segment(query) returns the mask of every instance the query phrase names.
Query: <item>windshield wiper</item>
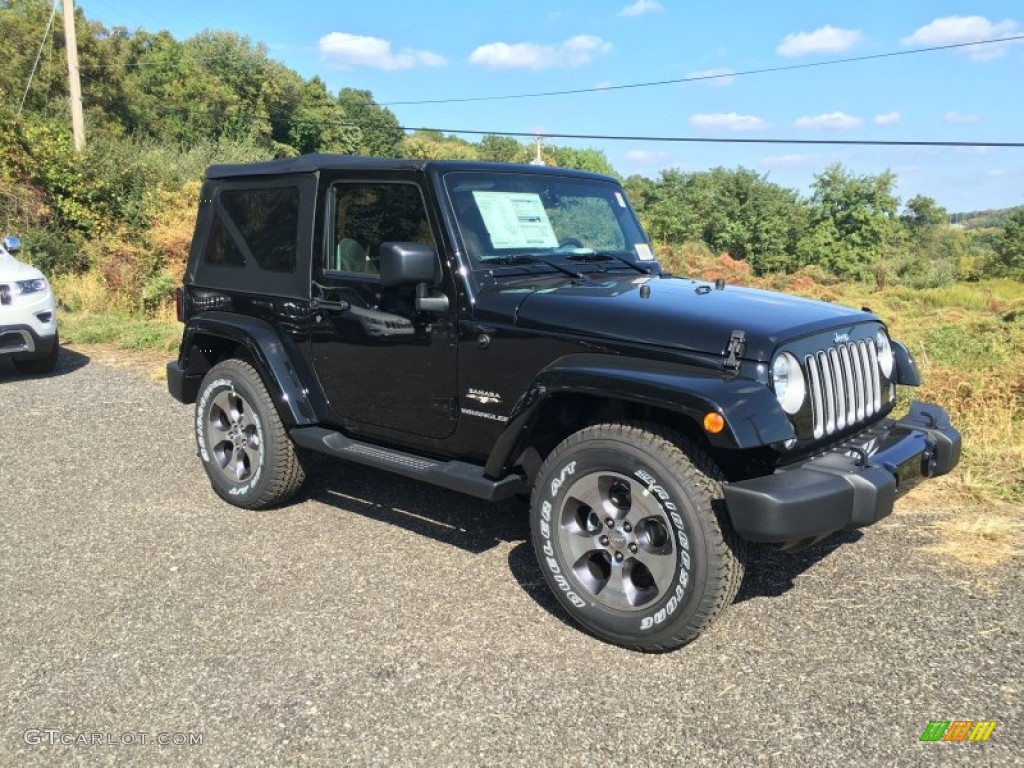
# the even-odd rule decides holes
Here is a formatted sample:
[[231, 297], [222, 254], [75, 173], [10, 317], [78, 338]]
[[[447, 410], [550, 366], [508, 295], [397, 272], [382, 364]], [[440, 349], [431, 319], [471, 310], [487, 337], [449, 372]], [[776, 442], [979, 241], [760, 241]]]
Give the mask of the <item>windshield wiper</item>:
[[551, 267], [562, 273], [575, 279], [588, 281], [592, 279], [584, 272], [573, 270], [536, 254], [523, 253], [508, 255], [487, 257], [480, 260], [484, 263], [511, 266], [523, 264], [543, 264]]
[[616, 260], [624, 264], [645, 275], [651, 275], [652, 271], [622, 256], [611, 252], [578, 249], [564, 257], [570, 260], [591, 262], [612, 260]]

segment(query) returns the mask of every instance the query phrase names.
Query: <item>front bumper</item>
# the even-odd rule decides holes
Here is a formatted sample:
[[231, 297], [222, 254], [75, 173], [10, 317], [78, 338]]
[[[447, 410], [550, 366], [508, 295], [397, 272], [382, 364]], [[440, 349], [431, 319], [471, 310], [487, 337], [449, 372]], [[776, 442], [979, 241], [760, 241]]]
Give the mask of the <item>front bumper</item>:
[[908, 414], [898, 421], [886, 419], [837, 446], [825, 454], [777, 471], [771, 475], [727, 484], [724, 489], [726, 503], [733, 526], [738, 535], [750, 541], [795, 544], [811, 542], [838, 530], [867, 526], [889, 515], [897, 498], [925, 479], [948, 473], [960, 461], [961, 435], [951, 424], [945, 410], [933, 404], [913, 402]]
[[14, 355], [18, 359], [34, 359], [48, 356], [57, 342], [56, 332], [44, 335], [40, 335], [34, 327], [27, 325], [0, 325], [0, 356]]

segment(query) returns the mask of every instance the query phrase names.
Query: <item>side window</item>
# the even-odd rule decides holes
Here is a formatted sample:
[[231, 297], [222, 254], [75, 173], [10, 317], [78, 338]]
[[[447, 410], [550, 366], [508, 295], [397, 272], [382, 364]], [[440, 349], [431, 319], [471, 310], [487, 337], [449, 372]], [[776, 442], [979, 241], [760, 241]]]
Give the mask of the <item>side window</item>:
[[382, 242], [418, 242], [435, 246], [421, 193], [416, 185], [408, 183], [366, 182], [343, 182], [332, 187], [333, 224], [326, 265], [327, 270], [350, 273], [379, 274], [378, 252]]
[[299, 217], [299, 191], [297, 187], [224, 190], [220, 196], [220, 207], [214, 222], [206, 258], [209, 263], [220, 266], [246, 266], [249, 254], [261, 270], [290, 274], [295, 273]]

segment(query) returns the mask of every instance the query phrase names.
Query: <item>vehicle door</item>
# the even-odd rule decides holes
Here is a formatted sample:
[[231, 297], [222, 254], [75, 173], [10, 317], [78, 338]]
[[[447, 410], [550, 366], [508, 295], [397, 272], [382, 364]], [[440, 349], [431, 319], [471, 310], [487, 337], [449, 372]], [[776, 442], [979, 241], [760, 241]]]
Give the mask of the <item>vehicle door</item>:
[[[419, 243], [431, 246], [437, 255], [441, 241], [436, 213], [432, 212], [417, 174], [411, 172], [378, 177], [341, 174], [321, 180], [321, 204], [323, 208], [322, 249], [313, 269], [312, 302], [312, 355], [317, 375], [330, 404], [332, 422], [357, 433], [383, 434], [400, 433], [441, 439], [453, 433], [456, 422], [457, 349], [454, 339], [454, 281], [437, 256], [436, 275], [433, 285], [385, 287], [381, 278], [380, 245], [389, 242]], [[417, 311], [417, 288], [432, 295], [449, 297], [446, 311]]]

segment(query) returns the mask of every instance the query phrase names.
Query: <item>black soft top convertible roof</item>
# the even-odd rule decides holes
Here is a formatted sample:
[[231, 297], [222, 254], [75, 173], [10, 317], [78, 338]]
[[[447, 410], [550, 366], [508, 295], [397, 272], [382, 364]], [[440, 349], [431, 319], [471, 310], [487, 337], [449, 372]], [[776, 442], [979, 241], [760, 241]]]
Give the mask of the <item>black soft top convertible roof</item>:
[[554, 173], [576, 177], [608, 180], [608, 177], [599, 174], [562, 168], [474, 161], [455, 161], [381, 158], [334, 154], [308, 154], [290, 158], [243, 164], [219, 164], [210, 166], [206, 173], [206, 179], [216, 179], [253, 176], [272, 176], [284, 174], [309, 173], [321, 170], [388, 171], [419, 171], [432, 170], [442, 173], [453, 171], [478, 171], [530, 173]]

